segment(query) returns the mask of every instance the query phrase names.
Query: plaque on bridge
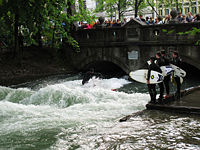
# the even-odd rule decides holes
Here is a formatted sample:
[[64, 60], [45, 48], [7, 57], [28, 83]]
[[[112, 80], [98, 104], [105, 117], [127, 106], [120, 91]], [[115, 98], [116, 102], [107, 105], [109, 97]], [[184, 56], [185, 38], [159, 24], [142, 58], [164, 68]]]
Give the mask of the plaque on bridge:
[[134, 51], [134, 50], [130, 52], [128, 52], [128, 59], [131, 60], [137, 60], [138, 58], [138, 51]]
[[128, 38], [134, 38], [138, 37], [138, 33], [136, 28], [131, 28], [127, 29], [127, 32]]

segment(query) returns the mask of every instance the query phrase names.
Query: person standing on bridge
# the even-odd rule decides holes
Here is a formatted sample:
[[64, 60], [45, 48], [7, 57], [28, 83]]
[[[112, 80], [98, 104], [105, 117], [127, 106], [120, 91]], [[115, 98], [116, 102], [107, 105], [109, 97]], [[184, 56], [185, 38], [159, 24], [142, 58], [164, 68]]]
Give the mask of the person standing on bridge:
[[[173, 64], [181, 68], [181, 58], [180, 60], [178, 52], [174, 51], [172, 54], [172, 59], [171, 64]], [[180, 77], [176, 76], [174, 76], [175, 81], [177, 86], [176, 97], [178, 99], [180, 99], [181, 93], [180, 94], [181, 86]]]
[[156, 71], [161, 73], [162, 72], [158, 65], [155, 64], [155, 57], [151, 57], [150, 59], [150, 63], [147, 76], [147, 83], [148, 89], [150, 96], [151, 100], [150, 103], [156, 103], [156, 93], [157, 95], [156, 88], [156, 84], [151, 84], [150, 81], [151, 71]]

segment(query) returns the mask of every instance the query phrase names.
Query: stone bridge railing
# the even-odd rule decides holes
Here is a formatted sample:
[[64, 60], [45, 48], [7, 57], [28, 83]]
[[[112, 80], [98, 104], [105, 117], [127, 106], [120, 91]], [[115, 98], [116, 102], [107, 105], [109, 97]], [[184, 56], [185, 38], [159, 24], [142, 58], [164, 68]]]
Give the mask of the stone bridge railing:
[[200, 39], [200, 33], [196, 34], [197, 35], [179, 34], [182, 32], [190, 31], [193, 27], [200, 28], [200, 23], [196, 23], [174, 24], [152, 25], [145, 25], [135, 20], [132, 20], [122, 27], [103, 28], [97, 29], [84, 29], [76, 31], [75, 38], [82, 46], [87, 45], [87, 46], [91, 45], [95, 46], [117, 45], [117, 44], [128, 45], [136, 43], [145, 44], [159, 44], [157, 43], [166, 44], [191, 44]]
[[113, 28], [107, 28], [91, 29], [86, 29], [78, 30], [75, 35], [76, 38], [79, 43], [89, 42], [124, 42], [125, 34], [125, 28], [117, 27]]
[[158, 25], [144, 26], [143, 25], [141, 33], [142, 32], [141, 36], [143, 37], [139, 38], [143, 41], [148, 41], [166, 44], [166, 43], [169, 44], [190, 44], [194, 43], [197, 39], [200, 39], [200, 34], [198, 33], [194, 35], [186, 34], [181, 34], [181, 33], [189, 31], [191, 31], [194, 27], [199, 28], [200, 28], [200, 23], [185, 23], [183, 24], [170, 24]]

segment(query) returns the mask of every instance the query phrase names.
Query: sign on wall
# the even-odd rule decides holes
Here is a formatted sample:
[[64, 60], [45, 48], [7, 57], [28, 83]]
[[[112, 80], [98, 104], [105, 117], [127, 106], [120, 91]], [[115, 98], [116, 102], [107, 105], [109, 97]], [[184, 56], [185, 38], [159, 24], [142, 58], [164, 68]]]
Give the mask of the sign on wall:
[[131, 60], [138, 60], [138, 51], [131, 50], [133, 51], [129, 52], [128, 53], [128, 59]]

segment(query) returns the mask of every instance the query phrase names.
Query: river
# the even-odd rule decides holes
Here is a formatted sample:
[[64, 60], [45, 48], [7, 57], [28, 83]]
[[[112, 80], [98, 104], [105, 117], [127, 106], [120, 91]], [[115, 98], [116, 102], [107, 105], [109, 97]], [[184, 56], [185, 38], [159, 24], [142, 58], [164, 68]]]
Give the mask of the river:
[[[75, 75], [57, 76], [43, 79], [15, 86], [8, 87], [0, 86], [0, 149], [10, 149], [19, 150], [23, 149], [32, 150], [44, 149], [61, 150], [128, 150], [139, 149], [143, 150], [158, 149], [172, 149], [181, 150], [185, 149], [200, 150], [200, 120], [199, 116], [163, 112], [154, 110], [154, 111], [145, 110], [145, 106], [150, 99], [148, 94], [146, 85], [131, 81], [129, 81], [125, 78], [94, 79], [86, 85], [81, 85], [81, 79], [79, 74]], [[200, 80], [185, 80], [182, 86], [182, 89], [200, 85]], [[144, 111], [136, 115], [126, 122], [118, 122], [123, 117], [139, 111]], [[115, 91], [112, 89], [118, 89]]]

